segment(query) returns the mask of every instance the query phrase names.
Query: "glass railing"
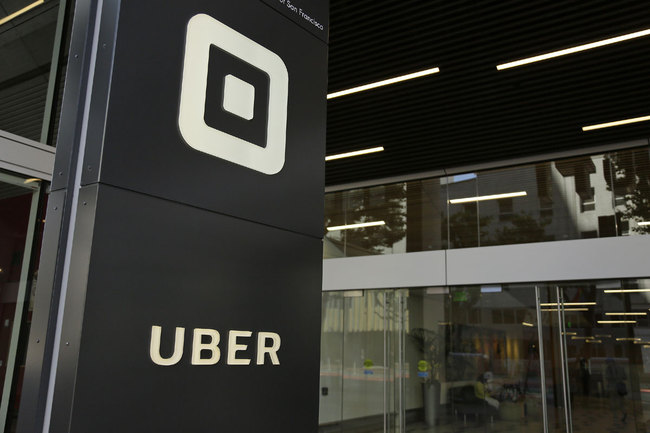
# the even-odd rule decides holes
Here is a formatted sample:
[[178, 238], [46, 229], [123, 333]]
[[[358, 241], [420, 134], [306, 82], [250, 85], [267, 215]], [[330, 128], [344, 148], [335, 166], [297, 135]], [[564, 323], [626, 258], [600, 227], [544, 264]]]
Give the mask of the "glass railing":
[[329, 258], [424, 251], [602, 237], [642, 235], [650, 233], [650, 146], [500, 169], [486, 170], [329, 193], [325, 197], [325, 229], [324, 257]]

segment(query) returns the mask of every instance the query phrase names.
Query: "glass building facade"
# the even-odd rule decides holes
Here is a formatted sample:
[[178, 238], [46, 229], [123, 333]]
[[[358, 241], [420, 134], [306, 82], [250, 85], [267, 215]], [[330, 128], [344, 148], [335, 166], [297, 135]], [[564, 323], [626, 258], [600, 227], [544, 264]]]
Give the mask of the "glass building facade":
[[594, 431], [644, 432], [650, 417], [650, 329], [648, 320], [650, 279], [632, 279], [391, 289], [387, 290], [362, 290], [324, 293], [321, 351], [320, 431], [428, 431], [432, 432], [483, 431], [539, 432]]
[[[650, 418], [649, 381], [650, 330], [648, 321], [650, 288], [649, 279], [599, 279], [595, 280], [510, 282], [505, 268], [494, 273], [504, 275], [501, 282], [479, 267], [473, 270], [486, 284], [415, 287], [400, 286], [398, 280], [408, 281], [412, 269], [400, 262], [393, 268], [390, 260], [436, 251], [471, 249], [484, 257], [504, 251], [488, 248], [545, 245], [561, 249], [570, 241], [583, 255], [588, 247], [581, 239], [642, 237], [649, 233], [650, 171], [648, 145], [616, 151], [494, 169], [440, 175], [435, 177], [326, 193], [324, 260], [363, 267], [361, 260], [385, 255], [381, 265], [393, 269], [393, 288], [372, 288], [372, 283], [342, 290], [331, 284], [323, 294], [321, 356], [320, 431], [448, 432], [467, 431], [567, 432], [585, 430], [642, 432]], [[557, 269], [540, 270], [551, 280]], [[337, 269], [325, 267], [327, 277]], [[570, 260], [559, 267], [575, 267]], [[360, 273], [373, 273], [371, 266]]]

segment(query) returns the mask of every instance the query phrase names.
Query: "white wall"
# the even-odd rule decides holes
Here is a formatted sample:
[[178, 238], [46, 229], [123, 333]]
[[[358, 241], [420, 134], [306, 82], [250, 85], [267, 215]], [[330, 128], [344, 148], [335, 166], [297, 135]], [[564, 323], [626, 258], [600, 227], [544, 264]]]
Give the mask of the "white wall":
[[619, 237], [548, 242], [400, 254], [331, 259], [323, 260], [323, 291], [338, 290], [480, 284], [598, 279], [643, 278], [650, 276], [648, 253], [650, 249], [650, 236], [627, 236]]

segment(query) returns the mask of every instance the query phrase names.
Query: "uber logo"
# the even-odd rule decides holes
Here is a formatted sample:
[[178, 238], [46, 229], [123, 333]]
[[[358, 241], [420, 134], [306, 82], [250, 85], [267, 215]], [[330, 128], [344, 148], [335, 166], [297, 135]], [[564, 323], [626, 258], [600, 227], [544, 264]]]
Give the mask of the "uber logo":
[[[204, 328], [194, 328], [193, 333], [191, 365], [215, 365], [221, 360], [221, 351], [219, 347], [221, 336], [218, 330]], [[151, 327], [150, 358], [155, 364], [163, 366], [171, 366], [177, 364], [182, 359], [185, 337], [185, 328], [176, 326], [172, 355], [166, 358], [162, 357], [160, 352], [162, 327], [155, 325]], [[279, 334], [272, 332], [257, 332], [256, 365], [265, 365], [267, 357], [273, 365], [279, 365], [280, 363], [277, 353], [280, 349], [281, 339]], [[251, 359], [236, 355], [238, 351], [243, 352], [249, 348], [244, 339], [252, 337], [253, 331], [229, 330], [228, 334], [227, 351], [227, 365], [251, 365]], [[207, 351], [208, 357], [204, 356]]]
[[285, 160], [288, 89], [288, 73], [285, 64], [278, 55], [208, 15], [198, 13], [188, 21], [182, 80], [178, 125], [183, 138], [192, 148], [269, 175], [278, 173], [283, 167]]

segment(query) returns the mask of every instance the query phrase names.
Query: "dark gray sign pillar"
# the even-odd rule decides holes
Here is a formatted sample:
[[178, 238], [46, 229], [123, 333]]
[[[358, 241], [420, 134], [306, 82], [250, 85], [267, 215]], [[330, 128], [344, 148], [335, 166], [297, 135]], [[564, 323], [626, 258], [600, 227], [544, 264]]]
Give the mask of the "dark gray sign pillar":
[[19, 422], [19, 433], [46, 432], [315, 432], [317, 428], [324, 157], [328, 15], [328, 1], [250, 0], [225, 1], [203, 0], [161, 1], [77, 0], [57, 155]]

